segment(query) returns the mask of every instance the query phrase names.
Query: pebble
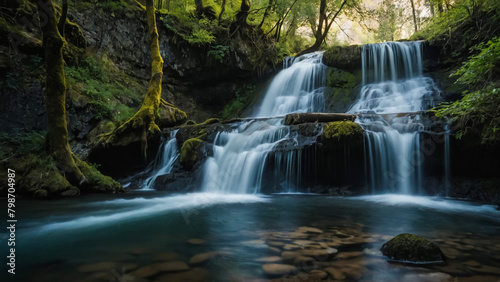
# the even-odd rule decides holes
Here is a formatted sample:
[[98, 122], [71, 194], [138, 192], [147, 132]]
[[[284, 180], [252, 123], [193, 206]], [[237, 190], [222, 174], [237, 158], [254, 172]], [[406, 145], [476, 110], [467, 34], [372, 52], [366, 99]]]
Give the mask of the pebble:
[[305, 246], [317, 244], [316, 242], [308, 240], [297, 240], [293, 241], [293, 243], [294, 244], [300, 247], [305, 247]]
[[132, 276], [136, 276], [142, 278], [147, 278], [155, 275], [159, 273], [161, 271], [156, 268], [157, 267], [149, 266], [145, 266], [136, 270], [131, 273]]
[[295, 231], [299, 232], [308, 233], [317, 233], [315, 234], [323, 233], [323, 231], [319, 230], [321, 229], [310, 227], [300, 227]]
[[295, 257], [299, 256], [300, 254], [299, 252], [293, 251], [285, 251], [283, 252], [282, 252], [281, 256], [284, 261], [289, 261], [295, 259]]
[[113, 262], [98, 262], [100, 263], [96, 263], [84, 265], [78, 267], [77, 271], [83, 273], [93, 272], [104, 271], [110, 271], [117, 266], [117, 264]]
[[205, 262], [209, 260], [213, 257], [219, 254], [215, 251], [211, 251], [213, 252], [209, 252], [197, 254], [190, 258], [189, 260], [189, 264], [197, 264]]
[[297, 268], [296, 267], [292, 265], [280, 264], [264, 264], [262, 267], [263, 271], [268, 275], [273, 276], [281, 276], [292, 273], [297, 272]]
[[165, 274], [158, 277], [155, 281], [160, 282], [166, 282], [164, 281], [173, 282], [196, 282], [211, 281], [207, 278], [209, 278], [209, 273], [207, 270], [200, 268], [194, 268], [190, 270], [182, 272]]
[[162, 272], [175, 272], [189, 270], [189, 266], [184, 262], [180, 261], [175, 261], [171, 262], [165, 262], [154, 264], [153, 266]]
[[285, 244], [283, 247], [284, 250], [291, 251], [299, 249], [300, 247], [294, 244]]
[[174, 261], [179, 259], [179, 255], [176, 253], [172, 252], [169, 252], [165, 253], [158, 253], [154, 255], [153, 256], [153, 261]]
[[280, 254], [281, 252], [281, 250], [275, 247], [268, 247], [268, 248], [271, 252]]
[[196, 238], [192, 238], [192, 239], [187, 240], [187, 243], [194, 245], [200, 245], [204, 243], [205, 241], [206, 240]]
[[360, 252], [341, 252], [335, 257], [338, 259], [348, 259], [358, 257], [362, 255], [364, 253]]
[[304, 281], [309, 281], [322, 280], [328, 276], [328, 275], [325, 271], [319, 270], [312, 270], [308, 275], [306, 280]]
[[267, 245], [276, 247], [280, 247], [285, 245], [285, 243], [280, 241], [269, 241], [268, 240]]
[[425, 273], [421, 274], [408, 274], [403, 276], [400, 281], [403, 282], [416, 282], [414, 281], [423, 282], [452, 282], [455, 280], [450, 275], [443, 273]]
[[269, 257], [264, 257], [257, 259], [257, 261], [262, 262], [278, 262], [282, 261], [282, 258], [278, 256], [271, 256]]
[[323, 270], [326, 271], [333, 279], [338, 280], [345, 280], [346, 278], [345, 274], [340, 270], [336, 268], [330, 267], [326, 268]]
[[317, 255], [318, 257], [325, 256], [330, 256], [334, 255], [338, 253], [338, 250], [334, 248], [331, 248], [327, 249], [305, 249], [300, 251], [300, 254], [304, 256], [316, 257]]

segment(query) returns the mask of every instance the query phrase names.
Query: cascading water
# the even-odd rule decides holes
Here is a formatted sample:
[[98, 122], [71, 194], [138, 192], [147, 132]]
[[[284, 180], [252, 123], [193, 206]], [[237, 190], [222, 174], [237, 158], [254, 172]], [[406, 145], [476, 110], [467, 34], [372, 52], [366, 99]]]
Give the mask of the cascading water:
[[422, 42], [388, 42], [386, 43], [363, 45], [362, 50], [362, 64], [363, 84], [358, 101], [350, 107], [349, 113], [360, 114], [357, 120], [364, 128], [366, 132], [365, 143], [367, 158], [367, 172], [370, 177], [370, 185], [373, 192], [394, 192], [407, 194], [420, 192], [423, 179], [421, 143], [420, 133], [424, 130], [422, 116], [417, 113], [426, 110], [434, 106], [439, 99], [439, 91], [431, 78], [423, 76], [422, 68]]
[[[219, 193], [257, 193], [261, 191], [265, 166], [271, 152], [275, 152], [279, 144], [288, 143], [298, 144], [295, 136], [291, 133], [289, 127], [283, 125], [283, 115], [295, 112], [319, 112], [324, 110], [324, 99], [323, 94], [326, 76], [326, 66], [321, 63], [323, 52], [317, 52], [299, 57], [293, 60], [288, 58], [284, 63], [285, 68], [272, 81], [266, 93], [260, 108], [255, 117], [275, 117], [267, 119], [257, 119], [239, 124], [232, 132], [220, 132], [214, 142], [214, 155], [205, 162], [203, 169], [203, 191]], [[284, 170], [284, 180], [283, 187], [285, 191], [297, 186], [300, 179], [300, 153], [292, 150], [282, 152], [278, 151], [274, 154], [275, 162], [275, 176]]]
[[154, 189], [154, 183], [157, 177], [161, 175], [168, 174], [172, 169], [174, 162], [178, 159], [180, 155], [177, 146], [177, 141], [175, 137], [178, 130], [172, 130], [169, 135], [169, 138], [165, 141], [164, 141], [160, 147], [160, 154], [158, 154], [157, 158], [153, 164], [154, 166], [153, 170], [149, 177], [144, 181], [142, 188], [144, 190], [150, 190]]

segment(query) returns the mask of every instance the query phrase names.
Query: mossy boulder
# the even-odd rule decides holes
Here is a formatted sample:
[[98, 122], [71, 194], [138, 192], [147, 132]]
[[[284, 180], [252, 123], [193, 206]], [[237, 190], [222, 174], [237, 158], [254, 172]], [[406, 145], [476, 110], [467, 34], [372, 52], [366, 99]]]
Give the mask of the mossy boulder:
[[381, 249], [382, 253], [393, 261], [413, 263], [423, 264], [428, 263], [442, 263], [446, 261], [446, 258], [440, 249], [436, 244], [425, 238], [412, 234], [404, 233], [398, 235], [382, 245]]
[[346, 142], [352, 145], [362, 144], [363, 138], [363, 131], [362, 127], [358, 124], [354, 122], [350, 121], [336, 121], [325, 124], [321, 138], [322, 142]]
[[160, 117], [158, 121], [158, 126], [161, 128], [171, 127], [175, 126], [180, 125], [186, 122], [187, 118], [187, 114], [181, 110], [175, 107], [165, 106], [167, 107], [160, 107], [158, 111]]
[[191, 170], [199, 159], [199, 149], [200, 149], [203, 142], [203, 140], [196, 138], [192, 138], [185, 141], [182, 146], [181, 149], [180, 161], [183, 167], [187, 170]]

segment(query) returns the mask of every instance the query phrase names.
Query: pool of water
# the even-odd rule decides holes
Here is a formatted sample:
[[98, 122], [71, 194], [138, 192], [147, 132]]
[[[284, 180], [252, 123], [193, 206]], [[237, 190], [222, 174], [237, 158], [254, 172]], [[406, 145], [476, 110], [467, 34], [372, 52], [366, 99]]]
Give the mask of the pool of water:
[[[166, 195], [159, 192], [144, 193], [131, 193], [116, 199], [113, 195], [97, 195], [57, 201], [21, 201], [17, 207], [16, 254], [16, 280], [21, 281], [256, 281], [260, 279], [282, 279], [286, 281], [307, 281], [319, 278], [351, 281], [442, 281], [500, 281], [500, 213], [493, 206], [449, 199], [395, 195], [381, 195], [343, 198], [309, 194], [259, 195], [188, 194], [180, 195]], [[378, 251], [383, 243], [398, 234], [406, 232], [424, 236], [439, 245], [448, 259], [445, 265], [413, 266], [390, 263]], [[2, 254], [6, 253], [7, 232], [1, 234]], [[287, 264], [286, 271], [274, 266], [266, 268], [264, 264]], [[336, 248], [338, 253], [324, 253]], [[306, 254], [313, 249], [316, 253]]]

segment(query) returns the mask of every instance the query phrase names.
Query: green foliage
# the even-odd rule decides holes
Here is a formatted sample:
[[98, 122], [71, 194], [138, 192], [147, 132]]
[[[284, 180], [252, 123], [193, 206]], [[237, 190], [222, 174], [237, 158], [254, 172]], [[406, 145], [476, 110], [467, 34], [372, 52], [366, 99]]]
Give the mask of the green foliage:
[[[70, 98], [77, 95], [71, 91], [76, 91], [81, 95], [87, 97], [87, 103], [95, 112], [95, 118], [99, 120], [108, 119], [117, 122], [122, 121], [132, 116], [136, 110], [129, 105], [137, 106], [142, 102], [141, 91], [145, 91], [138, 85], [132, 83], [129, 77], [115, 69], [113, 71], [106, 68], [104, 61], [98, 61], [92, 57], [88, 57], [83, 61], [82, 66], [66, 67], [67, 82], [70, 89]], [[129, 85], [124, 84], [129, 82]]]
[[224, 61], [224, 58], [228, 55], [229, 51], [229, 46], [223, 45], [214, 45], [216, 46], [211, 46], [210, 49], [207, 54], [209, 56], [211, 56], [221, 63], [225, 62]]
[[224, 107], [221, 113], [221, 117], [226, 120], [237, 117], [242, 114], [245, 109], [253, 102], [253, 95], [255, 92], [255, 84], [247, 84], [243, 87], [235, 91], [235, 99], [234, 99]]
[[41, 153], [44, 149], [45, 143], [45, 139], [46, 131], [33, 131], [29, 132], [19, 131], [14, 131], [8, 133], [4, 132], [0, 133], [0, 143], [9, 143], [15, 148], [14, 153], [17, 155], [23, 155], [31, 153], [36, 154]]
[[203, 17], [199, 19], [192, 14], [182, 14], [174, 16], [174, 15], [167, 14], [160, 18], [164, 25], [169, 29], [186, 41], [191, 44], [196, 45], [203, 45], [210, 44], [215, 42], [215, 37], [211, 31], [212, 27], [216, 25], [215, 22]]
[[105, 11], [110, 11], [112, 12], [120, 10], [129, 9], [130, 5], [129, 1], [121, 0], [98, 0], [100, 1], [96, 1], [96, 7], [101, 8]]
[[441, 117], [447, 116], [451, 117], [453, 121], [458, 121], [464, 129], [456, 135], [459, 138], [470, 130], [477, 129], [480, 124], [481, 132], [481, 139], [482, 143], [493, 143], [500, 140], [500, 41], [500, 37], [496, 37], [486, 43], [481, 43], [472, 49], [473, 52], [480, 50], [478, 54], [470, 57], [454, 75], [458, 76], [457, 83], [465, 84], [468, 90], [464, 91], [464, 96], [461, 100], [451, 103], [441, 104], [435, 110], [436, 116]]

